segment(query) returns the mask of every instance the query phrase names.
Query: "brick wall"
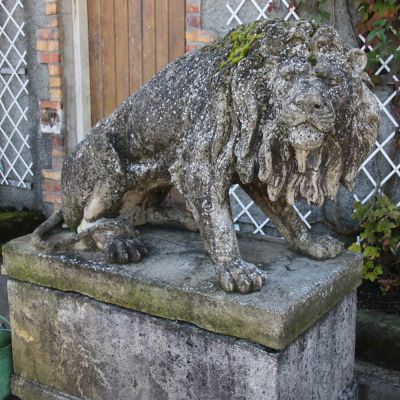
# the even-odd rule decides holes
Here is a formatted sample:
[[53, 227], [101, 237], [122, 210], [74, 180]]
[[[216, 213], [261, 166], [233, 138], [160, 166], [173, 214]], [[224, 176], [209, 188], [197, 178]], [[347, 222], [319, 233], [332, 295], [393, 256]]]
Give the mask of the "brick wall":
[[46, 13], [47, 25], [37, 30], [37, 39], [36, 46], [38, 59], [40, 63], [47, 66], [49, 89], [48, 96], [40, 101], [40, 127], [43, 134], [49, 134], [51, 137], [51, 156], [52, 164], [51, 169], [42, 169], [42, 183], [43, 201], [53, 209], [58, 209], [61, 205], [61, 170], [63, 161], [65, 157], [65, 142], [62, 136], [63, 100], [63, 81], [62, 54], [61, 50], [62, 44], [62, 37], [60, 17], [60, 0], [46, 0], [44, 12]]
[[214, 40], [215, 36], [212, 32], [202, 29], [201, 18], [201, 0], [186, 0], [186, 31], [185, 35], [186, 41], [186, 51], [189, 52], [198, 48]]

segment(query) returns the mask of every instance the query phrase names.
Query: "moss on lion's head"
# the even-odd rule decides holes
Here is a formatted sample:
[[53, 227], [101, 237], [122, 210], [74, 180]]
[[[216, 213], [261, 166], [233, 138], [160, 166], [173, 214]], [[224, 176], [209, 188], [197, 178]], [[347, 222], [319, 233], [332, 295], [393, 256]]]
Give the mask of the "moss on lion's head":
[[246, 57], [251, 47], [256, 40], [260, 39], [265, 36], [262, 31], [257, 30], [258, 25], [261, 23], [257, 21], [250, 24], [244, 25], [239, 26], [236, 30], [232, 31], [228, 34], [226, 38], [228, 42], [231, 46], [231, 50], [228, 56], [227, 60], [221, 63], [221, 68], [237, 65], [240, 61]]

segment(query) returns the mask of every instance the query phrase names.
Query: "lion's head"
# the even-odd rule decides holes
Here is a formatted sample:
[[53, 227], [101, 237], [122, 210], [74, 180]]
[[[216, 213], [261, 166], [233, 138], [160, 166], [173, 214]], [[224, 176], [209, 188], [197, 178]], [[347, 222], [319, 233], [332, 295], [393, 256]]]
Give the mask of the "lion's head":
[[252, 46], [247, 56], [232, 69], [231, 84], [234, 116], [236, 170], [241, 183], [249, 183], [257, 179], [265, 185], [272, 202], [284, 197], [289, 204], [293, 204], [298, 197], [305, 197], [310, 203], [321, 205], [326, 197], [332, 198], [336, 194], [339, 184], [351, 187], [362, 161], [366, 156], [375, 140], [379, 124], [379, 111], [376, 99], [369, 88], [370, 81], [365, 71], [366, 57], [361, 50], [346, 48], [333, 28], [325, 26], [317, 28], [305, 21], [291, 23], [280, 21], [270, 21], [257, 24], [254, 29], [259, 38]]

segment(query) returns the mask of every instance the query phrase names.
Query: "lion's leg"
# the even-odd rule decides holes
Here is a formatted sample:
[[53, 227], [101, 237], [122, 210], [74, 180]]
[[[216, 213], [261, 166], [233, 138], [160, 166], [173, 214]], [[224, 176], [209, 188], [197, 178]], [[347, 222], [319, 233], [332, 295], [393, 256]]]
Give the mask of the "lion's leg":
[[183, 191], [188, 202], [193, 210], [193, 214], [199, 228], [203, 243], [206, 250], [210, 255], [215, 264], [217, 280], [223, 289], [228, 292], [238, 291], [241, 293], [248, 293], [254, 291], [259, 290], [265, 281], [265, 276], [263, 271], [259, 270], [256, 266], [241, 259], [229, 203], [228, 189], [219, 189], [216, 185], [202, 184], [202, 177], [198, 177], [199, 179], [194, 178], [198, 184], [194, 186], [192, 180]]
[[113, 263], [120, 263], [137, 262], [147, 255], [148, 251], [138, 237], [139, 233], [131, 222], [123, 218], [117, 217], [115, 218], [102, 218], [86, 226], [86, 230], [90, 235], [91, 240], [96, 246], [98, 248], [104, 252], [107, 261]]
[[334, 238], [327, 236], [317, 238], [312, 236], [305, 225], [292, 207], [285, 202], [271, 202], [264, 187], [252, 184], [244, 187], [246, 191], [255, 202], [271, 219], [275, 226], [286, 240], [291, 248], [303, 254], [315, 259], [321, 260], [334, 257], [343, 251], [343, 244]]
[[[78, 232], [89, 232], [92, 240], [98, 248], [104, 252], [108, 262], [119, 263], [137, 262], [147, 255], [148, 251], [138, 238], [139, 232], [135, 229], [136, 221], [141, 216], [139, 211], [136, 216], [121, 215], [120, 211], [126, 201], [126, 194], [123, 187], [116, 185], [115, 187], [110, 184], [106, 185], [102, 181], [94, 190], [84, 210], [84, 217], [78, 229]], [[135, 201], [130, 200], [132, 209], [141, 207], [136, 207], [142, 200], [143, 194], [136, 196]]]

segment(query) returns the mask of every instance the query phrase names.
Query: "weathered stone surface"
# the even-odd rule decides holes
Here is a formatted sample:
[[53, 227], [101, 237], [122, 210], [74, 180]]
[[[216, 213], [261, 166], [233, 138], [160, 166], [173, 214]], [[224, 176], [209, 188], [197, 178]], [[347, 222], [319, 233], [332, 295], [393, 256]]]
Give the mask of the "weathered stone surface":
[[[292, 248], [312, 258], [323, 259], [334, 257], [342, 251], [342, 244], [332, 237], [312, 237], [292, 206], [298, 197], [320, 206], [325, 199], [334, 197], [341, 182], [351, 188], [360, 165], [375, 141], [379, 123], [378, 103], [369, 88], [371, 82], [364, 70], [367, 61], [365, 55], [360, 49], [347, 49], [333, 28], [300, 21], [269, 20], [242, 26], [217, 42], [182, 57], [168, 66], [122, 104], [109, 116], [97, 124], [89, 135], [69, 154], [63, 169], [63, 211], [52, 221], [56, 223], [62, 219], [79, 233], [76, 238], [88, 238], [104, 251], [110, 261], [124, 263], [141, 260], [148, 252], [136, 235], [135, 226], [149, 222], [198, 226], [204, 246], [215, 264], [217, 281], [225, 291], [245, 293], [260, 290], [266, 275], [254, 265], [243, 260], [238, 247], [229, 205], [229, 189], [232, 184], [239, 184], [268, 216]], [[160, 205], [172, 186], [176, 185], [192, 209], [196, 224], [185, 214], [178, 215], [160, 211]], [[44, 229], [39, 229], [35, 237], [37, 246], [47, 246], [41, 238]]]
[[214, 278], [213, 265], [204, 251], [198, 233], [142, 227], [142, 240], [150, 250], [150, 255], [140, 263], [122, 265], [105, 263], [101, 252], [78, 251], [74, 253], [41, 253], [34, 249], [28, 236], [11, 241], [4, 247], [4, 262], [6, 270], [11, 278], [61, 290], [82, 293], [95, 299], [144, 312], [157, 316], [189, 322], [211, 331], [249, 340], [276, 349], [284, 348], [357, 287], [361, 282], [361, 260], [359, 256], [346, 252], [334, 259], [323, 261], [311, 260], [288, 249], [284, 242], [246, 236], [239, 241], [244, 259], [253, 263], [269, 275], [266, 285], [258, 292], [247, 296], [223, 293]]
[[68, 293], [11, 280], [9, 285], [15, 368], [13, 391], [24, 400], [48, 399], [157, 400], [286, 400], [294, 399], [350, 400], [346, 393], [352, 387], [354, 358], [355, 294], [349, 295], [310, 329], [298, 338], [286, 349], [280, 352], [241, 340], [211, 333], [189, 324], [159, 318], [99, 302], [78, 294]]

